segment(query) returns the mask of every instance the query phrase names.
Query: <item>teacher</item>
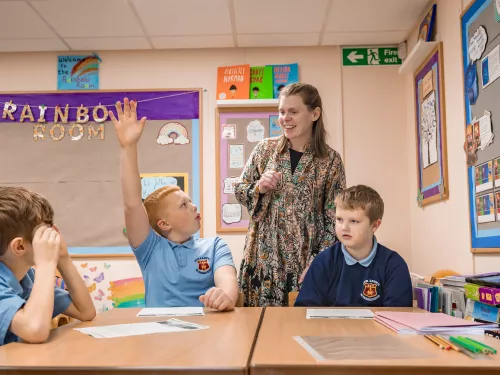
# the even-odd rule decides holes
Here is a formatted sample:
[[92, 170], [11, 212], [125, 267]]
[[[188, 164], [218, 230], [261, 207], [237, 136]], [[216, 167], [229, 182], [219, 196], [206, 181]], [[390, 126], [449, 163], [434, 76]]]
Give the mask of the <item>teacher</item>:
[[288, 291], [298, 291], [301, 275], [319, 252], [336, 241], [334, 198], [346, 186], [344, 168], [340, 155], [327, 145], [321, 98], [317, 89], [312, 85], [297, 83], [286, 86], [281, 92], [279, 98], [279, 124], [283, 131], [281, 137], [264, 139], [258, 143], [247, 162], [239, 182], [235, 183], [235, 194], [238, 202], [248, 209], [250, 220], [239, 277], [239, 287], [244, 296], [246, 306], [288, 306]]

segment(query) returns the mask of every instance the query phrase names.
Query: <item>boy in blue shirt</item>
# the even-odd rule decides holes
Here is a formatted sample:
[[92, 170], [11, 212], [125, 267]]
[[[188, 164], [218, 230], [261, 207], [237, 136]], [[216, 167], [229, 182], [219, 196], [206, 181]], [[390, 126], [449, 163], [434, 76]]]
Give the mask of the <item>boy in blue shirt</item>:
[[147, 307], [166, 307], [203, 306], [221, 311], [233, 309], [238, 299], [238, 288], [236, 278], [236, 271], [230, 250], [220, 237], [200, 239], [194, 239], [193, 235], [200, 229], [200, 214], [188, 195], [176, 186], [165, 186], [153, 192], [142, 203], [142, 193], [137, 158], [137, 145], [145, 125], [146, 117], [137, 122], [137, 103], [124, 98], [123, 110], [120, 102], [115, 103], [118, 120], [110, 110], [109, 114], [114, 124], [121, 150], [121, 178], [127, 235], [129, 242], [138, 261], [145, 282], [145, 303]]
[[339, 241], [318, 254], [308, 270], [294, 306], [351, 306], [412, 307], [412, 290], [411, 279], [406, 262], [399, 254], [378, 243], [374, 234], [381, 224], [384, 211], [384, 203], [379, 194], [372, 188], [360, 184], [344, 190], [335, 198], [336, 216], [336, 233]]
[[[81, 321], [92, 320], [96, 313], [91, 297], [83, 280], [70, 259], [65, 242], [53, 222], [54, 212], [49, 202], [41, 195], [19, 187], [0, 187], [0, 346], [22, 339], [26, 342], [39, 343], [46, 341], [50, 333], [52, 318], [62, 313]], [[66, 283], [69, 292], [55, 286], [56, 267]]]

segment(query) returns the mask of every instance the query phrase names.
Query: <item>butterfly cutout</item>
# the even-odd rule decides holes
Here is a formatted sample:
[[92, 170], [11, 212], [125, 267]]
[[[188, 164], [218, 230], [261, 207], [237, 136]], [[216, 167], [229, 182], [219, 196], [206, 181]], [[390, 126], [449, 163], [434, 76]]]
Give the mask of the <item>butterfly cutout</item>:
[[82, 277], [85, 279], [89, 279], [89, 276], [85, 275]]
[[97, 270], [97, 266], [90, 268], [91, 273], [92, 272], [95, 272]]
[[98, 295], [93, 297], [95, 298], [94, 299], [101, 301], [104, 295], [105, 295], [103, 291], [100, 288], [98, 291]]
[[87, 268], [88, 264], [89, 263], [84, 263], [79, 265], [83, 268]]
[[94, 283], [89, 287], [87, 288], [89, 293], [91, 293], [96, 290], [96, 283]]
[[104, 279], [104, 274], [102, 271], [101, 274], [95, 278], [94, 277], [94, 281], [96, 281], [98, 283], [102, 282]]
[[109, 269], [110, 268], [110, 264], [104, 263], [104, 265], [105, 269]]

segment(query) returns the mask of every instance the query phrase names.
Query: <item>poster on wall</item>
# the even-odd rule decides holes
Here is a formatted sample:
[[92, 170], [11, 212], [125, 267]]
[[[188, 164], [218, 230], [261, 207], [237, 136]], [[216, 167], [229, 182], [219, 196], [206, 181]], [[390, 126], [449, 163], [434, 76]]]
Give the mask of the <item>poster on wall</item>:
[[96, 54], [86, 56], [78, 55], [69, 56], [63, 55], [57, 57], [58, 61], [57, 72], [57, 90], [99, 90], [99, 68], [102, 61], [100, 57]]

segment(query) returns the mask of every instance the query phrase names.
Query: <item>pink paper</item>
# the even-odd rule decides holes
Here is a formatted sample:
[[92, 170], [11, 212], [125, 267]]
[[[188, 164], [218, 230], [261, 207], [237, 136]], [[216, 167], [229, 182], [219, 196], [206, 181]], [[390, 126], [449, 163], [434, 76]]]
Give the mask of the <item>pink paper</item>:
[[376, 312], [376, 317], [374, 318], [380, 317], [384, 318], [419, 331], [429, 327], [467, 327], [480, 326], [484, 324], [458, 318], [442, 313], [422, 313], [400, 312]]

